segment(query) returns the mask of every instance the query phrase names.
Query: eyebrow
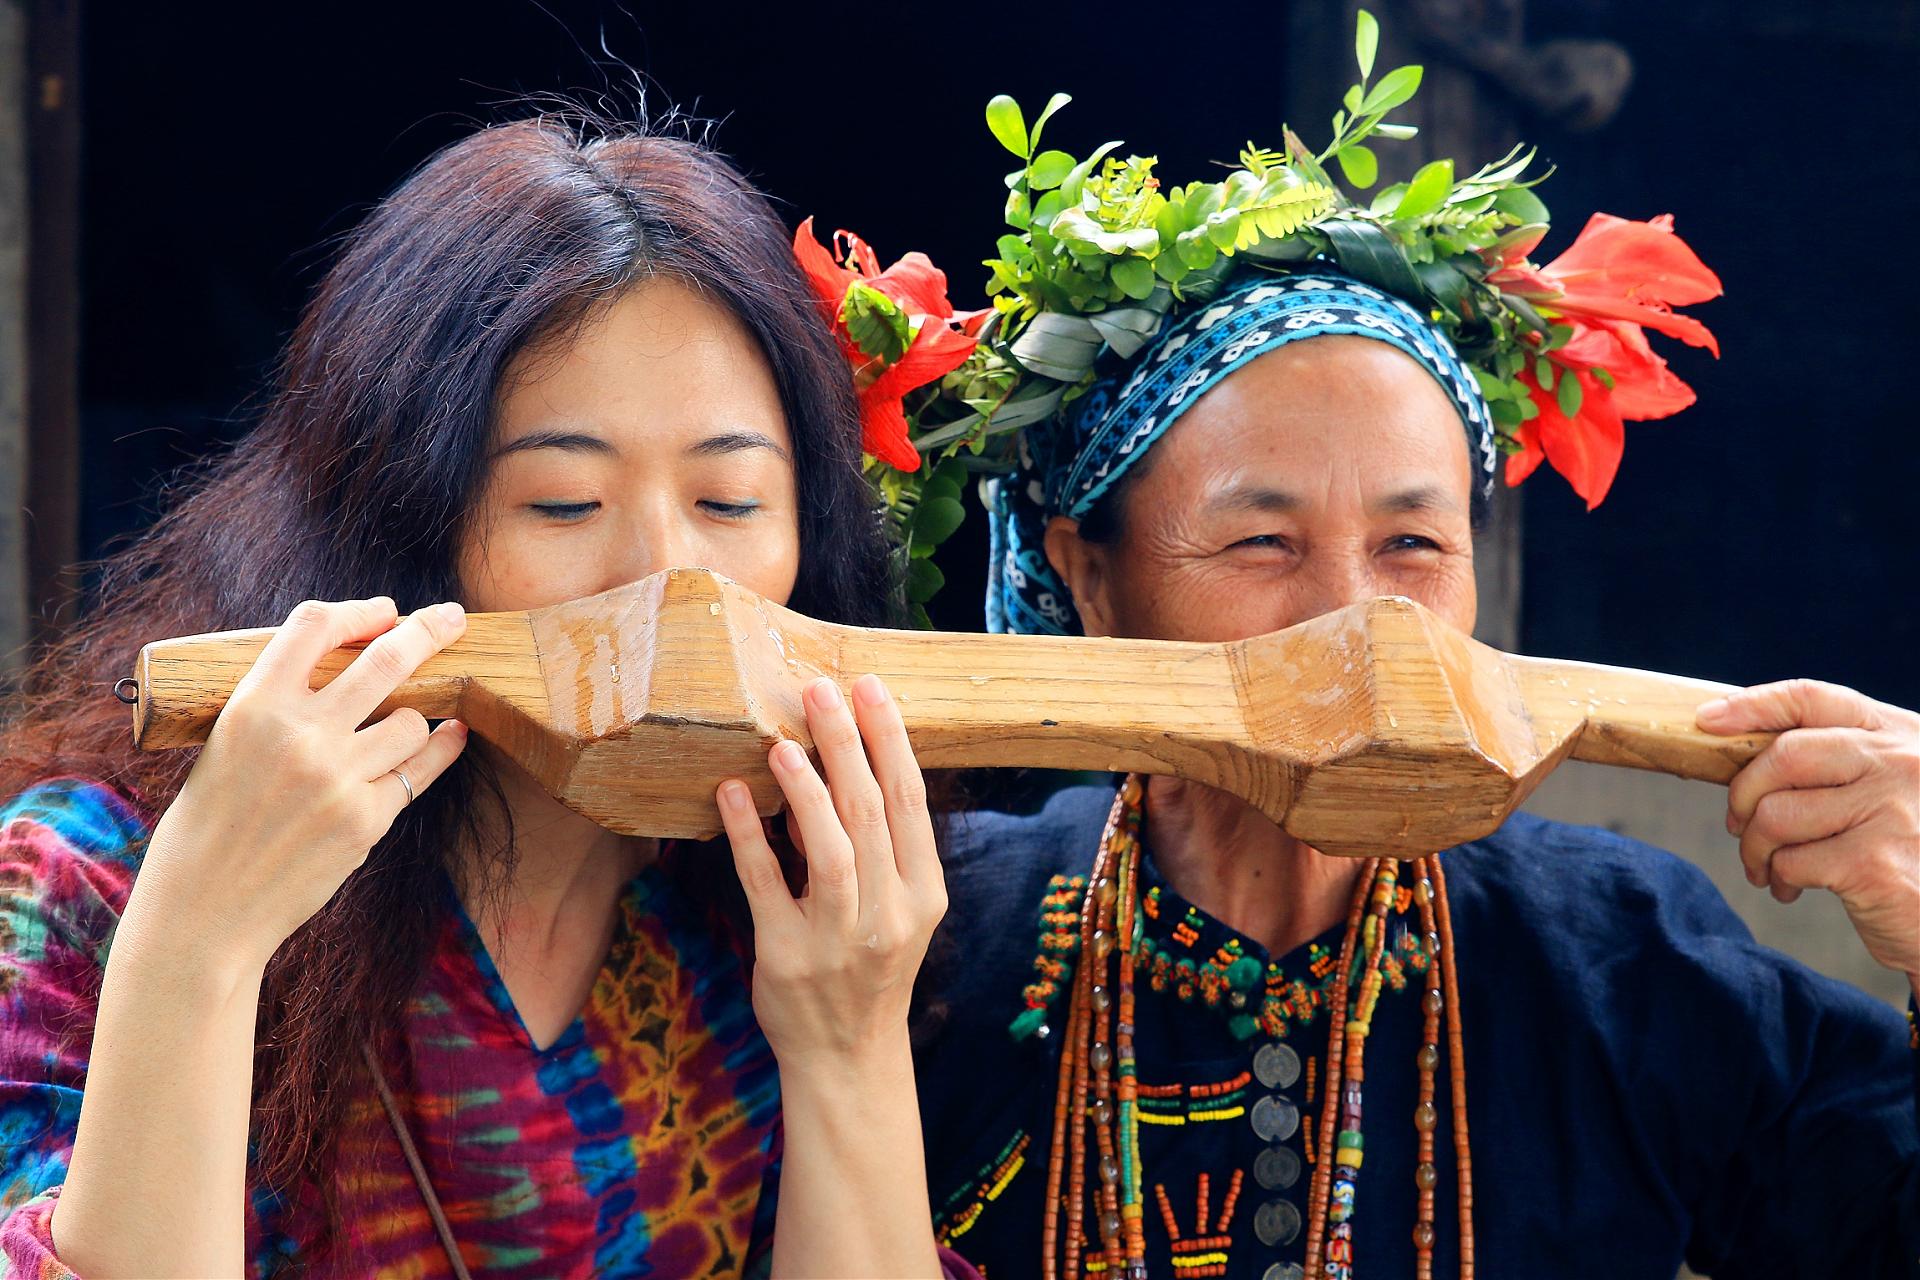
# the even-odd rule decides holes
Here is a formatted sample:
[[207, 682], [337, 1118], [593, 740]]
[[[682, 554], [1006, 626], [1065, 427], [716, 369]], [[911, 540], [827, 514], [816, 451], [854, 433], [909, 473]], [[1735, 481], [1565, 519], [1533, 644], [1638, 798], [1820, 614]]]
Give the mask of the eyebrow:
[[1273, 514], [1282, 514], [1297, 510], [1304, 505], [1300, 497], [1288, 492], [1258, 485], [1240, 485], [1227, 490], [1210, 499], [1206, 504], [1207, 509], [1222, 511], [1252, 511]]
[[[1209, 510], [1233, 512], [1248, 511], [1270, 514], [1284, 514], [1300, 510], [1305, 504], [1297, 494], [1261, 485], [1242, 485], [1227, 490], [1209, 500], [1206, 505]], [[1369, 511], [1398, 514], [1436, 511], [1456, 512], [1460, 509], [1458, 503], [1437, 486], [1417, 486], [1390, 494], [1369, 504]]]
[[1419, 486], [1392, 494], [1372, 504], [1371, 508], [1376, 511], [1395, 513], [1439, 512], [1456, 513], [1460, 510], [1459, 504], [1440, 488], [1433, 486]]
[[500, 447], [493, 456], [497, 458], [519, 452], [547, 448], [573, 452], [609, 455], [618, 453], [613, 444], [602, 437], [579, 431], [539, 430], [520, 437]]
[[694, 456], [715, 456], [753, 449], [769, 450], [784, 461], [791, 462], [789, 452], [773, 439], [761, 433], [749, 430], [737, 430], [710, 436], [688, 447], [687, 453]]
[[[496, 458], [519, 452], [549, 448], [572, 452], [611, 455], [618, 453], [617, 447], [604, 438], [587, 432], [566, 430], [539, 430], [520, 437], [500, 447], [494, 454]], [[694, 456], [716, 456], [752, 449], [767, 449], [786, 461], [792, 462], [788, 452], [774, 440], [759, 432], [742, 430], [722, 433], [703, 439], [688, 447], [687, 453]]]

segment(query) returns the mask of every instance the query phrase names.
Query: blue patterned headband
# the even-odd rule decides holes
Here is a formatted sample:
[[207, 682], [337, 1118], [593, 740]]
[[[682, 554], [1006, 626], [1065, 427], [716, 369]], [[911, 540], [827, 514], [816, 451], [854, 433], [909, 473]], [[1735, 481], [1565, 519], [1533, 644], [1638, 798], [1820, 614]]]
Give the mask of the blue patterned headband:
[[1497, 458], [1493, 422], [1477, 383], [1446, 337], [1404, 301], [1319, 264], [1301, 275], [1249, 274], [1232, 281], [1216, 298], [1180, 313], [1126, 368], [1086, 390], [1065, 412], [1022, 429], [1017, 470], [988, 490], [991, 521], [987, 619], [990, 631], [1038, 634], [1077, 634], [1082, 629], [1069, 592], [1046, 559], [1042, 541], [1048, 520], [1057, 514], [1081, 520], [1212, 385], [1258, 356], [1297, 340], [1333, 334], [1364, 336], [1388, 343], [1416, 359], [1454, 400], [1478, 460], [1481, 492], [1491, 491]]

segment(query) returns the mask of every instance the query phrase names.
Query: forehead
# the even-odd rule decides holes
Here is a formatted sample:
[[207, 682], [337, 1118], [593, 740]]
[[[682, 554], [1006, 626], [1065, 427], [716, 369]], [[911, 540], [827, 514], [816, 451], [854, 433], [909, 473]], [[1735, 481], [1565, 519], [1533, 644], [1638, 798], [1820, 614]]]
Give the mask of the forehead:
[[1348, 480], [1367, 490], [1419, 483], [1455, 493], [1464, 511], [1472, 490], [1471, 458], [1464, 425], [1452, 399], [1416, 360], [1386, 343], [1350, 335], [1330, 335], [1296, 342], [1261, 355], [1217, 383], [1187, 410], [1155, 447], [1140, 487], [1154, 487], [1159, 498], [1177, 500], [1186, 489], [1204, 489], [1252, 473], [1306, 493], [1319, 493]]
[[616, 300], [528, 348], [508, 364], [497, 397], [498, 432], [502, 444], [529, 432], [567, 424], [619, 436], [619, 444], [732, 429], [756, 429], [788, 445], [785, 415], [771, 367], [752, 332], [725, 306], [675, 278], [657, 277], [629, 289]]

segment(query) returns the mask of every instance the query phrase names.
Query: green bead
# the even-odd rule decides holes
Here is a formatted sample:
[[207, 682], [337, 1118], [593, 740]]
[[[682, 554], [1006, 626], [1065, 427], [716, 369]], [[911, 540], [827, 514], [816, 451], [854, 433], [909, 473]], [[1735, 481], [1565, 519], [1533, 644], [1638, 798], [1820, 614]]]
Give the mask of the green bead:
[[1244, 992], [1254, 987], [1261, 980], [1262, 970], [1259, 961], [1251, 957], [1244, 956], [1234, 961], [1227, 969], [1226, 978], [1229, 986], [1235, 990]]
[[1251, 1015], [1241, 1014], [1229, 1018], [1228, 1023], [1229, 1030], [1236, 1039], [1243, 1040], [1251, 1038], [1258, 1029], [1257, 1019]]
[[1031, 1008], [1024, 1011], [1010, 1023], [1009, 1033], [1016, 1042], [1032, 1037], [1046, 1021], [1048, 1011], [1044, 1008]]
[[1336, 1145], [1343, 1148], [1364, 1149], [1364, 1140], [1361, 1132], [1356, 1130], [1343, 1130], [1339, 1132]]

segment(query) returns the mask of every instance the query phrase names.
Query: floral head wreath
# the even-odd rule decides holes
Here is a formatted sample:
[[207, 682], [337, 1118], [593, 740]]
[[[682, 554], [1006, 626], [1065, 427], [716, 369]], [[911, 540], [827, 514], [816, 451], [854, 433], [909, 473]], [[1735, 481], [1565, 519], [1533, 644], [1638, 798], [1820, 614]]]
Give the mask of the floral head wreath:
[[1030, 127], [1014, 99], [996, 96], [985, 111], [989, 130], [1022, 165], [1006, 176], [1008, 228], [988, 261], [990, 309], [956, 315], [946, 296], [945, 277], [920, 253], [884, 270], [859, 238], [840, 233], [837, 262], [803, 222], [795, 245], [861, 386], [867, 472], [888, 509], [909, 567], [908, 590], [917, 610], [942, 584], [931, 553], [965, 518], [959, 495], [969, 474], [1010, 471], [1017, 431], [1057, 413], [1092, 383], [1102, 354], [1130, 357], [1152, 341], [1174, 305], [1209, 299], [1240, 266], [1284, 272], [1318, 260], [1411, 303], [1450, 339], [1489, 403], [1509, 485], [1517, 485], [1546, 460], [1592, 508], [1608, 493], [1624, 448], [1624, 422], [1664, 418], [1694, 403], [1694, 393], [1648, 345], [1646, 329], [1719, 353], [1716, 341], [1702, 323], [1673, 309], [1719, 296], [1721, 282], [1673, 231], [1670, 214], [1640, 223], [1596, 212], [1569, 249], [1543, 267], [1528, 260], [1548, 231], [1549, 211], [1531, 189], [1547, 176], [1527, 177], [1536, 153], [1520, 148], [1462, 178], [1445, 158], [1363, 199], [1378, 179], [1372, 139], [1409, 139], [1416, 129], [1386, 120], [1417, 93], [1423, 69], [1404, 65], [1372, 80], [1378, 25], [1364, 9], [1356, 20], [1359, 77], [1332, 118], [1332, 142], [1315, 154], [1288, 128], [1279, 153], [1248, 144], [1225, 180], [1163, 187], [1151, 156], [1116, 158], [1117, 140], [1082, 158], [1039, 146], [1044, 126], [1071, 98], [1056, 93]]

